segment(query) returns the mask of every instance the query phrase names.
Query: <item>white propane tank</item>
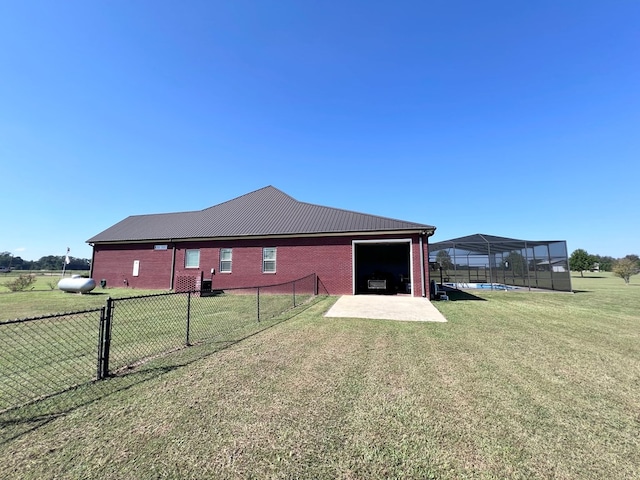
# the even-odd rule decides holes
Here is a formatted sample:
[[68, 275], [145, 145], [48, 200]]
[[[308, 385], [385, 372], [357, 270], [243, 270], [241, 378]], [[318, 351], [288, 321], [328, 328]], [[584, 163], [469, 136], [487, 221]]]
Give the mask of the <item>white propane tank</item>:
[[96, 286], [96, 282], [91, 278], [82, 277], [81, 275], [74, 275], [69, 278], [64, 278], [59, 281], [57, 286], [61, 290], [66, 292], [77, 293], [86, 293], [92, 291]]

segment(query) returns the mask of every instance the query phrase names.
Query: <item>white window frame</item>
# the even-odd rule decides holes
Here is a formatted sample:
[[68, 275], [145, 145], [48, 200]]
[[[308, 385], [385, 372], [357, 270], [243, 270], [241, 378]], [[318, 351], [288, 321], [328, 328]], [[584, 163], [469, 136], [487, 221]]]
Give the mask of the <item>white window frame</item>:
[[[187, 249], [185, 252], [185, 257], [184, 261], [186, 269], [191, 268], [199, 268], [200, 258], [200, 250], [198, 249]], [[193, 253], [197, 254], [197, 260], [194, 265], [190, 260], [190, 256], [195, 254]]]
[[[219, 273], [232, 273], [232, 266], [233, 248], [220, 248], [220, 256]], [[228, 259], [223, 259], [223, 254], [228, 252], [229, 255]], [[226, 264], [228, 264], [228, 269], [222, 266]]]
[[[263, 247], [262, 271], [263, 273], [272, 274], [276, 273], [277, 259], [277, 247]], [[266, 266], [272, 264], [273, 264], [272, 269]]]

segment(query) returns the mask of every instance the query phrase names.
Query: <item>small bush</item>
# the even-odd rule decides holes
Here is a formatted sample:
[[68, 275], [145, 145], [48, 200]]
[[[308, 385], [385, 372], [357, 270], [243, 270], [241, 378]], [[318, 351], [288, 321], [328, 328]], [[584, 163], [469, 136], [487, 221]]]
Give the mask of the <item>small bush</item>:
[[639, 269], [636, 262], [629, 258], [622, 258], [615, 263], [612, 270], [614, 274], [624, 280], [625, 284], [629, 284], [631, 276], [637, 274]]
[[3, 285], [13, 292], [22, 291], [29, 287], [36, 281], [36, 276], [33, 274], [21, 274], [16, 278], [12, 281], [5, 282]]

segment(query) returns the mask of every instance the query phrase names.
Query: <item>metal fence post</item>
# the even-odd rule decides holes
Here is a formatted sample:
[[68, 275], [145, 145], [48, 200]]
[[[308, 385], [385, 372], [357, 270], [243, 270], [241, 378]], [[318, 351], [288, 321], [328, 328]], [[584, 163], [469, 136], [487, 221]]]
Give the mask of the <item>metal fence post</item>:
[[257, 321], [260, 322], [260, 288], [258, 287], [256, 288], [257, 294]]
[[105, 314], [101, 313], [100, 345], [100, 351], [98, 369], [98, 379], [103, 379], [109, 376], [109, 360], [113, 310], [113, 300], [109, 297], [106, 303], [106, 308], [102, 308]]
[[99, 330], [98, 348], [97, 355], [97, 364], [96, 379], [101, 381], [102, 377], [103, 353], [104, 331], [105, 318], [106, 318], [105, 312], [106, 308], [104, 306], [100, 309]]
[[187, 308], [186, 329], [186, 346], [190, 346], [190, 322], [191, 300], [191, 292], [188, 292], [187, 304]]
[[296, 290], [295, 285], [296, 287], [296, 283], [297, 282], [293, 281], [293, 288], [292, 286], [293, 292], [293, 306], [295, 309], [296, 305]]

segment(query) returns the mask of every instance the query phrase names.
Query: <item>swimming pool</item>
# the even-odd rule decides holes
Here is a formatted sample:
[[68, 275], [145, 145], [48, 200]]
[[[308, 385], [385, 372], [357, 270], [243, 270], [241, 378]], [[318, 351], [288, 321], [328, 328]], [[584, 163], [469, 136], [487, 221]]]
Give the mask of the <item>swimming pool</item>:
[[513, 286], [497, 283], [445, 283], [444, 285], [448, 287], [459, 289], [482, 289], [505, 290], [514, 290], [520, 288]]

